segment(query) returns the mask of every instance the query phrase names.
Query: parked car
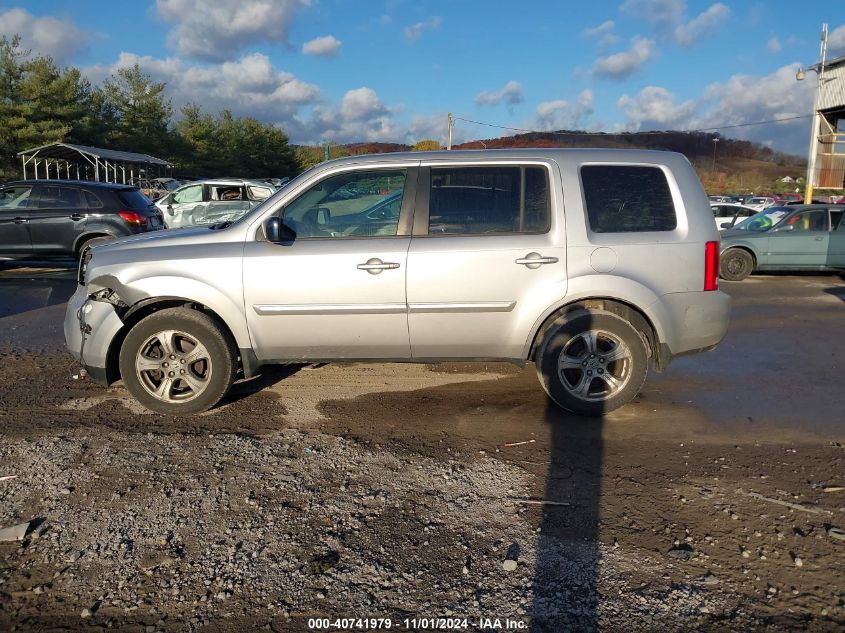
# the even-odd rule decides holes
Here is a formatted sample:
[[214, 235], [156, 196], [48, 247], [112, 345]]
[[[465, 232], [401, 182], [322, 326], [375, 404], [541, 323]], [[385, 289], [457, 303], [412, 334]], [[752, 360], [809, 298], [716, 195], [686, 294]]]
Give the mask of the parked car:
[[65, 321], [66, 345], [93, 377], [107, 383], [121, 378], [129, 392], [148, 409], [172, 415], [208, 410], [225, 395], [236, 376], [251, 377], [264, 365], [280, 362], [494, 360], [535, 363], [542, 386], [557, 405], [578, 414], [599, 415], [628, 403], [642, 387], [650, 361], [662, 371], [674, 357], [714, 348], [727, 331], [731, 299], [718, 289], [718, 236], [707, 199], [690, 163], [679, 153], [628, 150], [536, 149], [378, 154], [329, 161], [307, 170], [266, 202], [233, 222], [100, 245], [90, 250], [79, 264], [79, 287], [69, 303]]
[[736, 225], [734, 229], [722, 232], [720, 267], [722, 278], [732, 281], [741, 281], [755, 271], [830, 271], [845, 268], [845, 223], [843, 219], [845, 207], [832, 205], [802, 205], [766, 209]]
[[0, 188], [0, 258], [10, 259], [43, 258], [76, 258], [88, 246], [116, 238], [162, 229], [163, 225], [161, 214], [136, 187], [117, 184], [82, 181], [44, 180], [26, 180], [7, 183]]
[[795, 202], [800, 203], [804, 201], [804, 196], [800, 194], [796, 193], [785, 193], [778, 196], [777, 204], [781, 205], [786, 204], [791, 202]]
[[725, 203], [723, 204], [711, 204], [711, 209], [713, 213], [716, 225], [718, 229], [727, 229], [733, 227], [735, 223], [739, 222], [748, 217], [755, 214], [755, 210], [745, 206], [731, 203]]
[[254, 181], [235, 179], [218, 179], [193, 182], [186, 184], [172, 192], [163, 196], [156, 201], [156, 206], [162, 211], [166, 228], [179, 228], [191, 226], [215, 224], [226, 221], [233, 221], [242, 216], [253, 207], [267, 199], [276, 191], [276, 187], [265, 181]]
[[723, 195], [709, 195], [709, 199], [711, 203], [730, 203], [733, 201], [731, 197]]
[[753, 197], [747, 200], [743, 205], [758, 211], [760, 211], [764, 209], [775, 205], [776, 201], [771, 197], [761, 197]]

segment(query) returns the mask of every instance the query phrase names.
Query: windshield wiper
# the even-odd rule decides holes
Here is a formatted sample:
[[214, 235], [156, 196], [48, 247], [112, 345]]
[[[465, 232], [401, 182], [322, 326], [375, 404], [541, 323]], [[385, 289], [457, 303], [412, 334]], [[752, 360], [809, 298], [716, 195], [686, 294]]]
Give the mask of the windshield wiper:
[[225, 221], [211, 225], [209, 228], [212, 230], [217, 230], [226, 228], [230, 226], [235, 222], [231, 220], [227, 220], [229, 221]]

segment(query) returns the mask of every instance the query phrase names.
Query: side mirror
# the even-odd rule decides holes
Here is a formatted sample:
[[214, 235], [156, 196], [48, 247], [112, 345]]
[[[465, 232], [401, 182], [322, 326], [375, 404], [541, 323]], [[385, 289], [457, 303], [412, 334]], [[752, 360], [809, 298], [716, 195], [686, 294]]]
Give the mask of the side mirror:
[[296, 232], [286, 225], [281, 222], [280, 218], [276, 217], [272, 217], [264, 224], [264, 233], [268, 241], [275, 243], [288, 243], [294, 241], [296, 237]]
[[795, 228], [795, 226], [790, 224], [791, 225], [785, 225], [775, 230], [779, 232], [784, 231], [793, 231]]
[[731, 222], [724, 222], [720, 224], [720, 229], [726, 229], [731, 228]]

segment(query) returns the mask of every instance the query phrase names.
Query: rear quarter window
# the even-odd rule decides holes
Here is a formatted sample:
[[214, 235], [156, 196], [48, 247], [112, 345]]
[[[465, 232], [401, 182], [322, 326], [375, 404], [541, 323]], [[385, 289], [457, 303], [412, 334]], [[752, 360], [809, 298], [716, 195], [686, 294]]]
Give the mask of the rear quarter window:
[[596, 233], [610, 233], [672, 231], [677, 227], [676, 212], [665, 173], [658, 167], [625, 165], [583, 165], [581, 169], [581, 178], [590, 229]]
[[115, 192], [121, 203], [130, 209], [146, 209], [151, 205], [151, 201], [138, 190], [123, 190]]

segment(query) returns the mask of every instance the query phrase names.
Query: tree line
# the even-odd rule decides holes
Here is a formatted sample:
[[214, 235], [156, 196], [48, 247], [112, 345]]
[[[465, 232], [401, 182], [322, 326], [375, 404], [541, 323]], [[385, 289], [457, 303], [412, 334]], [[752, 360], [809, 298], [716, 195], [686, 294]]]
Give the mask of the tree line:
[[136, 65], [118, 70], [100, 85], [94, 85], [75, 67], [59, 67], [51, 57], [32, 54], [21, 48], [20, 38], [1, 36], [0, 41], [0, 181], [21, 177], [21, 164], [18, 152], [54, 142], [64, 142], [147, 154], [170, 161], [176, 166], [175, 173], [206, 176], [291, 177], [300, 171], [293, 148], [289, 144], [287, 135], [279, 128], [250, 117], [235, 117], [228, 109], [214, 115], [203, 111], [199, 105], [189, 104], [182, 108], [180, 117], [175, 119], [172, 103], [165, 93], [166, 83], [154, 81]]

